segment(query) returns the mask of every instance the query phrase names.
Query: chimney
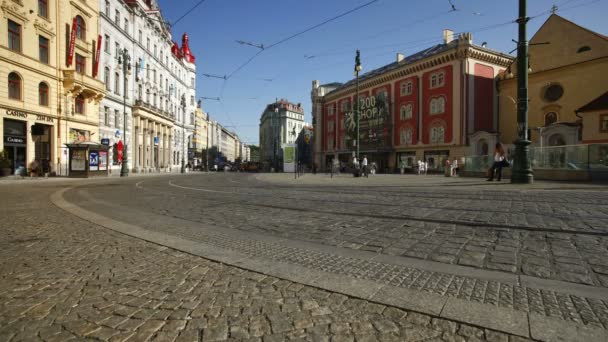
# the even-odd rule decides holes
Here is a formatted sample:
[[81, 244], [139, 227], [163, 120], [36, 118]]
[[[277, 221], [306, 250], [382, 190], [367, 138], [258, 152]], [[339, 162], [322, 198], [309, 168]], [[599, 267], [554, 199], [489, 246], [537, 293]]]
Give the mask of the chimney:
[[396, 61], [399, 62], [403, 61], [405, 57], [404, 54], [400, 53], [397, 53], [396, 56]]
[[443, 36], [444, 44], [447, 44], [453, 41], [453, 36], [454, 32], [453, 31], [448, 29], [444, 29], [443, 32]]

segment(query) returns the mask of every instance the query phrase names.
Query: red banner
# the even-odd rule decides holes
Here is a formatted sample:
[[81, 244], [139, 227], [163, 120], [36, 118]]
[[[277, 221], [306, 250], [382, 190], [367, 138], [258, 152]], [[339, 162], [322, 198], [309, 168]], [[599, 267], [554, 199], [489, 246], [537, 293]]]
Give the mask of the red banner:
[[77, 19], [74, 16], [73, 20], [69, 45], [67, 53], [68, 53], [67, 60], [67, 67], [71, 66], [73, 59], [75, 46], [76, 32]]
[[100, 34], [98, 37], [96, 53], [95, 54], [95, 60], [93, 70], [93, 77], [96, 77], [98, 73], [99, 61], [100, 57], [100, 53], [102, 42], [102, 37]]

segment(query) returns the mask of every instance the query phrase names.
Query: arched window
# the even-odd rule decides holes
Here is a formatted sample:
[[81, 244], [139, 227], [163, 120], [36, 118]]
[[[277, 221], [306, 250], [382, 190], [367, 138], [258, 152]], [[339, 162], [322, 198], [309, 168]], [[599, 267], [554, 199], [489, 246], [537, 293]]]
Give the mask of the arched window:
[[442, 126], [435, 126], [430, 129], [430, 142], [435, 144], [439, 144], [444, 143], [445, 139], [445, 128]]
[[21, 100], [21, 78], [17, 73], [13, 72], [11, 72], [8, 77], [8, 84], [9, 92], [8, 96], [12, 99]]
[[403, 145], [411, 145], [412, 143], [412, 129], [410, 128], [402, 128], [400, 132], [400, 144]]
[[47, 84], [43, 82], [42, 82], [40, 83], [39, 84], [39, 105], [44, 106], [48, 106], [49, 104], [49, 88]]
[[85, 114], [85, 100], [83, 95], [81, 94], [75, 98], [75, 113], [80, 114]]
[[430, 102], [430, 113], [433, 114], [441, 114], [445, 112], [445, 99], [442, 95], [441, 97], [433, 98], [432, 98]]
[[82, 40], [86, 40], [86, 24], [83, 18], [79, 15], [77, 15], [76, 18], [76, 37]]
[[403, 120], [407, 120], [412, 118], [412, 114], [413, 108], [412, 104], [408, 104], [406, 105], [402, 105], [400, 108], [400, 119]]
[[550, 113], [545, 114], [545, 126], [547, 126], [557, 122], [558, 118], [557, 113], [553, 112], [548, 112]]

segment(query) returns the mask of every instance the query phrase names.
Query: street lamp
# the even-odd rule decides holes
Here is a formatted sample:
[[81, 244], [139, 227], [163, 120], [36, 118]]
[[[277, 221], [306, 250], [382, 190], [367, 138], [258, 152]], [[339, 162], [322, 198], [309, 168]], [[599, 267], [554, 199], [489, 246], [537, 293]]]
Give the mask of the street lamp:
[[131, 73], [131, 64], [130, 62], [131, 58], [126, 48], [124, 48], [118, 56], [118, 60], [119, 66], [122, 65], [124, 81], [123, 92], [123, 137], [124, 141], [123, 146], [123, 154], [120, 177], [127, 177], [129, 173], [128, 166], [126, 133], [127, 131], [127, 117], [126, 106], [127, 88], [128, 84], [127, 83], [128, 77]]
[[277, 147], [277, 141], [279, 138], [279, 134], [277, 134], [277, 117], [279, 112], [278, 105], [275, 103], [273, 119], [272, 118], [273, 136], [273, 163], [275, 171], [275, 173], [278, 169], [276, 153]]
[[515, 143], [515, 154], [511, 179], [511, 183], [523, 183], [528, 184], [533, 182], [533, 173], [530, 162], [529, 153], [529, 146], [531, 142], [528, 138], [528, 131], [527, 127], [528, 123], [528, 74], [529, 70], [528, 59], [528, 43], [526, 35], [526, 26], [529, 19], [526, 12], [527, 6], [526, 0], [519, 0], [519, 17], [517, 20], [519, 27], [519, 32], [517, 52], [517, 121], [518, 137]]
[[181, 174], [185, 173], [184, 149], [185, 145], [185, 131], [186, 101], [185, 96], [183, 93], [181, 98], [182, 116], [182, 148], [181, 169]]
[[356, 153], [357, 161], [359, 161], [360, 147], [360, 126], [359, 103], [359, 73], [362, 69], [360, 58], [360, 51], [358, 48], [356, 51], [355, 66], [354, 71], [356, 78], [356, 96], [355, 100], [356, 100], [355, 106], [356, 124]]
[[298, 166], [297, 155], [297, 147], [296, 128], [294, 123], [294, 125], [291, 134], [294, 138], [294, 143], [295, 147], [294, 152], [294, 179], [297, 179]]

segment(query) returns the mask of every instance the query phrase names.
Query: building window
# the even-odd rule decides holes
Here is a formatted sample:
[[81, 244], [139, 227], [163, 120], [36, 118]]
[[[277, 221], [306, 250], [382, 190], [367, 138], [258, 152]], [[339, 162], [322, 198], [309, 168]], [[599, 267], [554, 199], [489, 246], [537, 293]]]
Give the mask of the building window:
[[83, 18], [79, 15], [77, 15], [76, 18], [76, 37], [81, 40], [86, 40], [86, 24]]
[[104, 47], [104, 51], [107, 53], [111, 53], [110, 48], [110, 36], [106, 34], [104, 38], [105, 38]]
[[195, 86], [195, 79], [193, 76], [191, 79], [191, 87], [194, 88]]
[[403, 120], [407, 120], [412, 118], [413, 107], [412, 104], [408, 104], [406, 105], [402, 105], [400, 108], [400, 119]]
[[587, 51], [591, 51], [591, 48], [588, 46], [584, 46], [580, 47], [577, 51], [577, 53], [582, 53]]
[[547, 102], [553, 102], [557, 101], [563, 96], [564, 90], [562, 86], [558, 84], [552, 84], [547, 87], [546, 88], [544, 92], [543, 97]]
[[444, 72], [439, 72], [431, 75], [430, 82], [430, 88], [435, 88], [440, 87], [444, 85], [445, 79], [444, 81], [445, 76]]
[[149, 103], [150, 103], [150, 92], [148, 89], [146, 92], [146, 101], [144, 102]]
[[600, 132], [607, 133], [608, 133], [608, 114], [601, 114], [599, 117], [600, 122], [599, 126]]
[[110, 15], [110, 2], [111, 1], [107, 0], [105, 2], [105, 13], [108, 18]]
[[153, 52], [155, 59], [157, 56], [157, 46], [155, 43], [154, 45], [153, 49], [154, 48]]
[[413, 85], [411, 81], [409, 81], [407, 82], [401, 83], [400, 90], [400, 95], [402, 96], [411, 95], [413, 91]]
[[193, 96], [191, 96], [191, 105], [194, 106], [195, 104], [195, 97]]
[[49, 39], [46, 38], [42, 36], [39, 36], [39, 60], [43, 63], [48, 64], [49, 62]]
[[138, 99], [141, 100], [142, 100], [143, 93], [143, 89], [141, 84], [139, 85], [138, 86]]
[[115, 10], [115, 23], [116, 25], [120, 25], [120, 14], [119, 10]]
[[38, 15], [45, 18], [48, 18], [48, 0], [38, 0]]
[[83, 95], [81, 94], [77, 96], [75, 100], [75, 113], [78, 114], [85, 114], [85, 100]]
[[104, 82], [107, 90], [110, 90], [109, 86], [110, 84], [110, 69], [109, 67], [105, 67], [104, 72], [105, 72], [104, 77]]
[[10, 20], [8, 20], [8, 48], [11, 50], [20, 52], [21, 50], [21, 25], [18, 24]]
[[119, 128], [120, 126], [120, 114], [119, 110], [114, 110], [114, 124], [115, 128]]
[[48, 106], [49, 104], [49, 88], [47, 84], [43, 82], [42, 82], [40, 83], [39, 84], [39, 105], [44, 106]]
[[430, 114], [441, 114], [445, 112], [445, 98], [443, 97], [439, 97], [435, 98], [432, 98], [430, 102]]
[[75, 54], [76, 59], [75, 57], [76, 62], [75, 66], [76, 72], [77, 72], [81, 74], [85, 74], [86, 66], [86, 58], [78, 54]]
[[120, 76], [118, 72], [115, 72], [115, 77], [114, 92], [116, 95], [120, 95]]
[[128, 33], [129, 27], [129, 22], [127, 18], [124, 18], [124, 30], [127, 34]]
[[403, 145], [411, 145], [412, 143], [412, 129], [410, 128], [402, 128], [400, 132], [400, 144]]
[[341, 104], [341, 111], [343, 112], [347, 112], [349, 109], [349, 105], [350, 105], [349, 101], [343, 101]]
[[440, 144], [444, 143], [445, 139], [445, 128], [442, 126], [438, 126], [436, 127], [432, 127], [430, 131], [430, 142], [434, 144]]
[[116, 58], [120, 58], [119, 57], [121, 53], [120, 44], [117, 42], [115, 42], [115, 54]]
[[21, 100], [21, 78], [17, 73], [13, 72], [11, 72], [8, 77], [9, 98], [17, 100]]
[[550, 113], [545, 114], [545, 126], [547, 126], [557, 122], [558, 118], [557, 113], [553, 112], [548, 112]]
[[328, 109], [328, 115], [330, 115], [330, 116], [334, 114], [334, 109], [333, 105], [331, 106], [329, 106]]
[[149, 52], [150, 50], [150, 38], [147, 38], [147, 42], [146, 47]]
[[104, 124], [105, 126], [109, 126], [109, 120], [110, 122], [109, 113], [109, 107], [105, 106], [107, 107], [104, 107]]
[[143, 34], [141, 30], [139, 30], [138, 36], [138, 40], [140, 44], [143, 44]]

